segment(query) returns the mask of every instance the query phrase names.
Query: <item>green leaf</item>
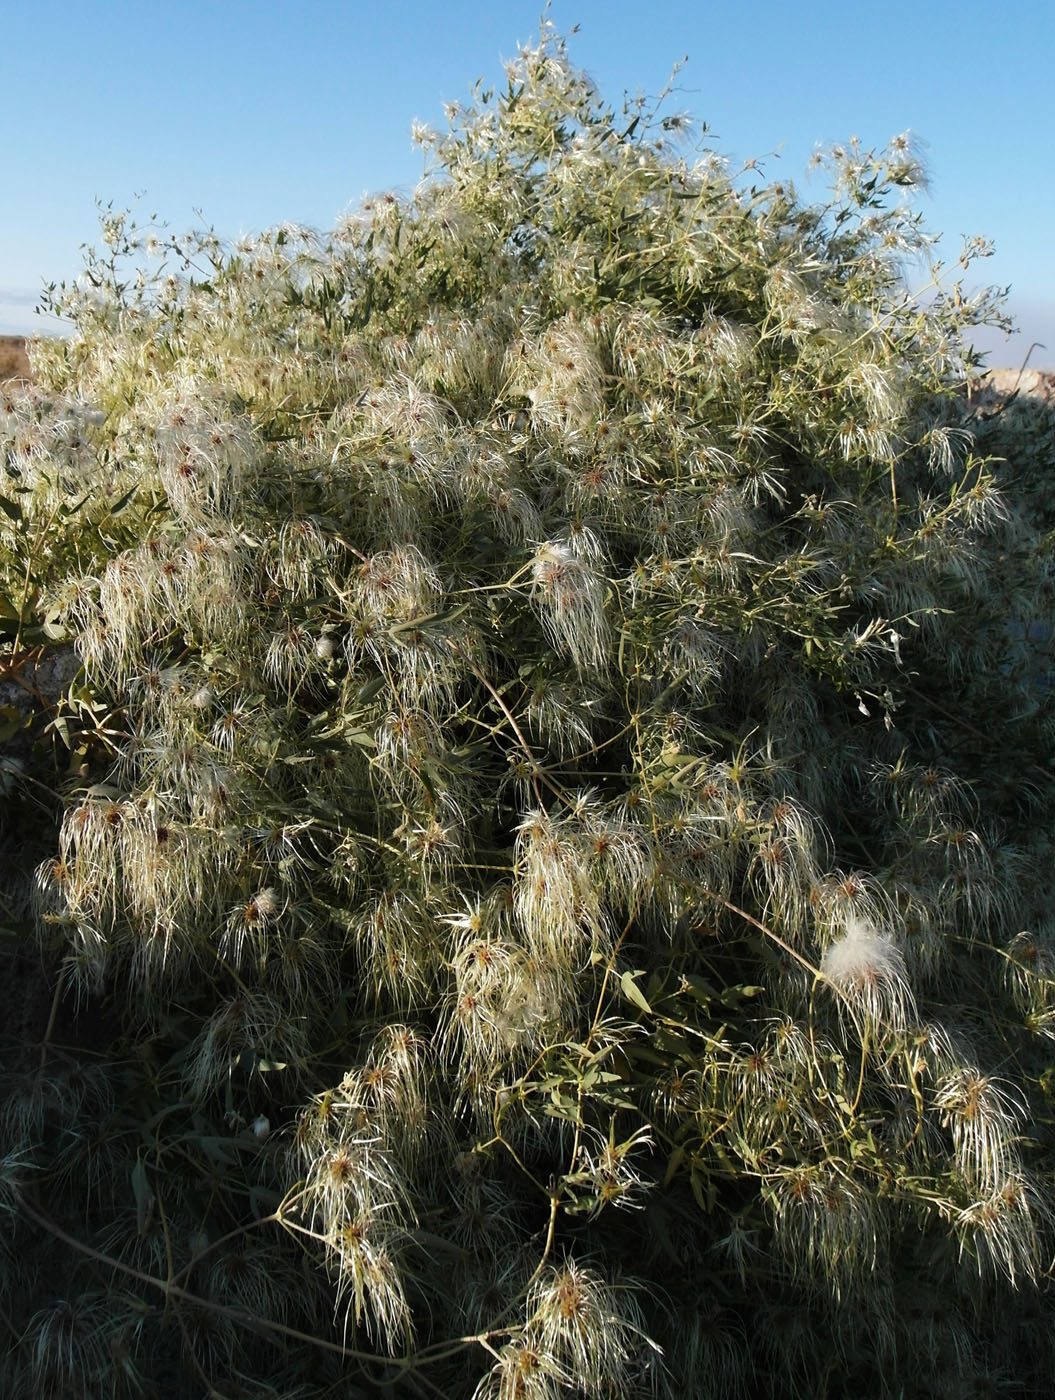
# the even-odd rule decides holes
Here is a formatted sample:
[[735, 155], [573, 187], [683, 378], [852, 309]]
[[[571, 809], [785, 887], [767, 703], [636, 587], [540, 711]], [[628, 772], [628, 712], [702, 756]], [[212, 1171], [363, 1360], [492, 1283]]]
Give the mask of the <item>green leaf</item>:
[[721, 1002], [727, 1006], [735, 1006], [738, 1002], [761, 995], [765, 992], [765, 988], [757, 985], [735, 985], [724, 988], [721, 994]]
[[383, 676], [376, 676], [365, 682], [359, 689], [356, 696], [358, 704], [367, 705], [385, 689], [388, 680]]
[[[624, 994], [628, 1000], [642, 1011], [648, 1014], [652, 1014], [652, 1007], [634, 980], [634, 975], [629, 970], [621, 975], [620, 983]], [[635, 975], [643, 976], [643, 972], [639, 972]]]
[[134, 485], [120, 497], [118, 501], [111, 506], [109, 512], [111, 518], [116, 516], [124, 510], [127, 505], [131, 502], [137, 493], [138, 487]]
[[668, 1186], [680, 1168], [685, 1158], [685, 1145], [679, 1145], [672, 1152], [667, 1165], [662, 1182], [663, 1187]]
[[718, 994], [717, 989], [704, 978], [693, 972], [683, 973], [682, 980], [684, 989], [697, 1001], [702, 1005], [707, 1006]]

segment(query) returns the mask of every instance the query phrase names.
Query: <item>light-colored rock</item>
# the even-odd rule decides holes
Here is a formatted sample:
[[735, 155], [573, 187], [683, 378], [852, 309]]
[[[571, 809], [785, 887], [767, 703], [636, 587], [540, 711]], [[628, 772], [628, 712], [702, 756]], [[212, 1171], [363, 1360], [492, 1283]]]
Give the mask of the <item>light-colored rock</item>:
[[1055, 407], [1055, 372], [1027, 368], [1020, 370], [1003, 368], [989, 371], [977, 392], [976, 401], [982, 404], [1003, 402], [1016, 393], [1022, 399], [1036, 400]]

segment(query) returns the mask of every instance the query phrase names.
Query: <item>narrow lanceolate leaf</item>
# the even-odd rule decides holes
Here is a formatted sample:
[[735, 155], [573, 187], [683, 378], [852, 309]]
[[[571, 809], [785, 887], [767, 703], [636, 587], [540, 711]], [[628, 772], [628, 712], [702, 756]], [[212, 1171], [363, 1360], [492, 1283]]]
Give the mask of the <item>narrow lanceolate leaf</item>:
[[627, 971], [621, 975], [620, 984], [624, 994], [630, 1002], [643, 1012], [651, 1014], [652, 1009], [644, 995], [635, 981], [635, 975]]

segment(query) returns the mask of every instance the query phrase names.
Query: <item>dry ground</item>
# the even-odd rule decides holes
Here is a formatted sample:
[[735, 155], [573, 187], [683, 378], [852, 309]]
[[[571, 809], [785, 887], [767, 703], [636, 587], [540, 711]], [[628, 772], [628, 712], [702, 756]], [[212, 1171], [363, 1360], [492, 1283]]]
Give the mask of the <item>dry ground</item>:
[[0, 336], [0, 382], [15, 378], [28, 378], [30, 371], [29, 363], [25, 348], [25, 338], [20, 336]]

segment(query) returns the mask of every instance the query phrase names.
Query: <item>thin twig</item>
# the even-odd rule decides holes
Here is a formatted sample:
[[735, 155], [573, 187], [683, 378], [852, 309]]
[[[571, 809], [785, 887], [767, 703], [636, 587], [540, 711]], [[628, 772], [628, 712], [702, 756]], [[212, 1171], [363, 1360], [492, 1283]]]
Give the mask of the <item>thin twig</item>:
[[49, 1016], [40, 1050], [40, 1069], [42, 1073], [46, 1066], [48, 1049], [56, 1021], [64, 987], [65, 977], [68, 964], [64, 963], [60, 966], [50, 1009]]

